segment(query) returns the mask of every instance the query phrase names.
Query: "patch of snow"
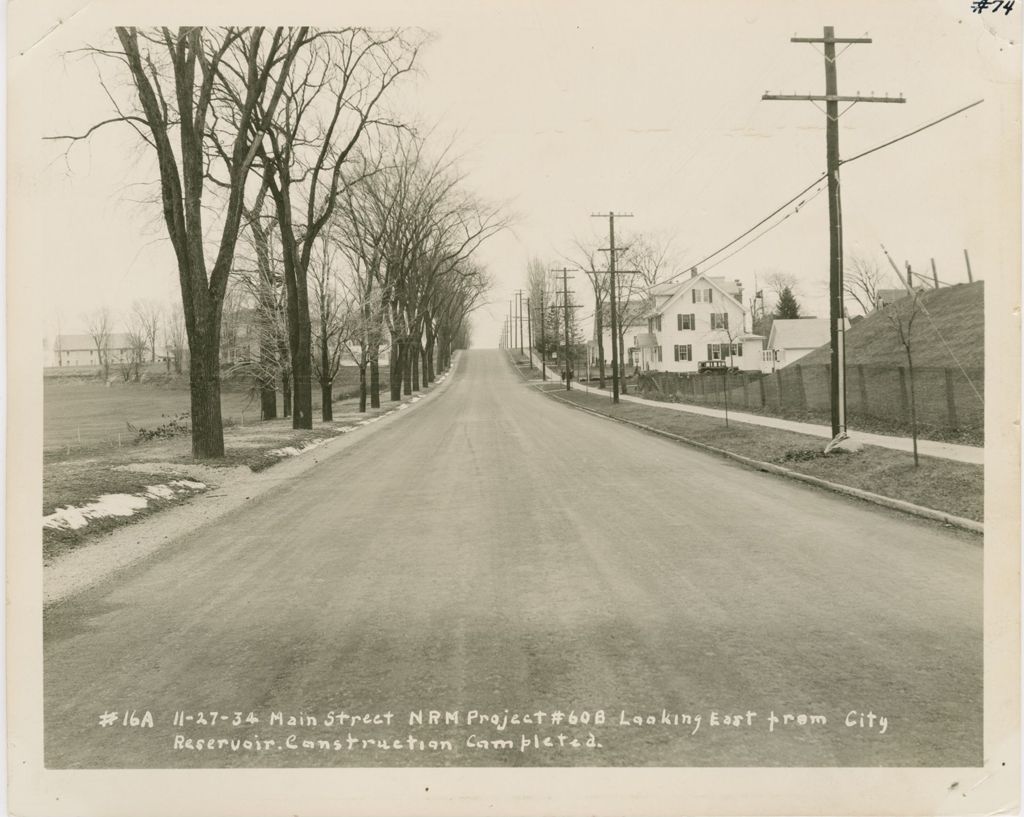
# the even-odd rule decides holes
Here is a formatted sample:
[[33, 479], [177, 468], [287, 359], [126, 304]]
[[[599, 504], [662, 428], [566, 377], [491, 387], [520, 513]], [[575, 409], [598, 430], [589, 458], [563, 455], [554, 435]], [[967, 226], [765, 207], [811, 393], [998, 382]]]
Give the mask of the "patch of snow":
[[136, 511], [146, 507], [148, 503], [146, 496], [126, 494], [107, 494], [99, 497], [97, 501], [78, 508], [71, 506], [59, 508], [52, 514], [43, 518], [43, 527], [58, 529], [78, 529], [87, 525], [90, 519], [110, 516], [125, 517], [133, 515]]
[[180, 479], [172, 481], [169, 485], [176, 487], [182, 487], [194, 491], [205, 490], [208, 486], [201, 482]]
[[103, 494], [96, 501], [80, 507], [68, 506], [56, 510], [51, 514], [43, 517], [43, 527], [55, 529], [65, 529], [76, 530], [86, 526], [91, 519], [114, 516], [119, 517], [128, 517], [147, 507], [149, 500], [174, 500], [180, 495], [202, 490], [207, 487], [204, 483], [187, 480], [175, 480], [168, 484], [145, 486], [145, 492], [137, 494]]
[[281, 457], [293, 457], [323, 445], [327, 440], [323, 438], [317, 438], [300, 447], [290, 446], [271, 450], [266, 453], [270, 456]]

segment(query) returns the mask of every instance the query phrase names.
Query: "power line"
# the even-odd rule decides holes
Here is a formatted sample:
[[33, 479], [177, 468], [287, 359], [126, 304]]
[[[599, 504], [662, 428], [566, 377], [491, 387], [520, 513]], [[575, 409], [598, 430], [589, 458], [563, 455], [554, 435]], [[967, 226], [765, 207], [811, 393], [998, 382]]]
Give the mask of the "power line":
[[848, 159], [840, 160], [840, 165], [849, 163], [910, 137], [982, 103], [985, 99], [980, 99], [914, 130], [869, 149]]
[[[700, 266], [740, 241], [772, 218], [828, 177], [828, 173], [824, 173], [815, 180], [755, 224], [725, 244], [695, 263], [686, 264], [683, 270], [666, 279], [663, 283], [670, 283], [685, 274], [689, 269]], [[978, 100], [902, 135], [875, 146], [848, 159], [840, 159], [840, 165], [850, 163], [891, 145], [917, 134], [975, 106], [981, 103], [985, 100]]]

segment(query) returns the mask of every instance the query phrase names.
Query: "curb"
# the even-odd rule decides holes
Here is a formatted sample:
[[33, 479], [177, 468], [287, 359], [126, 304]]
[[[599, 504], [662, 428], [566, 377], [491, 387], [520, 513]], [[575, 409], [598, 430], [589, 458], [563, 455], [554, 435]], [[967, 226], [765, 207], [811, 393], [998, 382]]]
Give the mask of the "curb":
[[753, 469], [775, 474], [806, 483], [832, 492], [854, 497], [858, 499], [912, 515], [936, 521], [978, 534], [984, 534], [983, 523], [848, 486], [842, 485], [798, 472], [775, 464], [764, 462], [624, 418], [615, 417], [581, 406], [554, 393], [537, 389], [541, 393], [591, 415], [621, 423], [733, 460]]

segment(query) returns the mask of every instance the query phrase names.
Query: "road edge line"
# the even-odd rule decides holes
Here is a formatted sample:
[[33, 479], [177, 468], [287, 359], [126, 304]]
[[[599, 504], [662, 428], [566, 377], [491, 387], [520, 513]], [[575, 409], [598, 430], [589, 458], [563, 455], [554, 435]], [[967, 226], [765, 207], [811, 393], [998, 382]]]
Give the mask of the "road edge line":
[[771, 473], [806, 483], [832, 492], [846, 495], [908, 514], [936, 521], [977, 534], [984, 535], [984, 524], [979, 522], [908, 502], [877, 494], [850, 486], [846, 486], [792, 470], [775, 464], [758, 460], [634, 421], [605, 414], [577, 404], [556, 394], [537, 388], [538, 392], [555, 399], [573, 408], [598, 417], [628, 425], [653, 434], [731, 459], [752, 469]]

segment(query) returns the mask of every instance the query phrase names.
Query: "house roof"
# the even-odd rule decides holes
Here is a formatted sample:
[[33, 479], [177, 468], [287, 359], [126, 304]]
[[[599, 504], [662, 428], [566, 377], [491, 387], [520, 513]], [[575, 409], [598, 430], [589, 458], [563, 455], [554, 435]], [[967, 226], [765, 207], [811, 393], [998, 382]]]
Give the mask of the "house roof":
[[[62, 352], [67, 351], [96, 350], [96, 345], [91, 335], [87, 334], [59, 334], [56, 339], [54, 349]], [[113, 349], [130, 348], [131, 344], [128, 333], [111, 333], [108, 338], [107, 347]]]
[[828, 342], [830, 337], [829, 318], [803, 318], [801, 319], [777, 319], [773, 321], [769, 337], [769, 347], [779, 349], [816, 348]]
[[643, 317], [653, 317], [664, 313], [669, 304], [676, 300], [699, 283], [710, 286], [745, 311], [743, 305], [738, 299], [739, 290], [736, 282], [731, 282], [723, 277], [716, 277], [699, 274], [687, 278], [677, 284], [662, 284], [652, 290], [654, 298], [654, 305]]

